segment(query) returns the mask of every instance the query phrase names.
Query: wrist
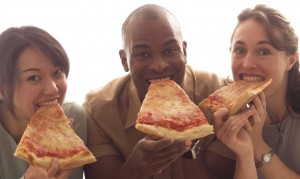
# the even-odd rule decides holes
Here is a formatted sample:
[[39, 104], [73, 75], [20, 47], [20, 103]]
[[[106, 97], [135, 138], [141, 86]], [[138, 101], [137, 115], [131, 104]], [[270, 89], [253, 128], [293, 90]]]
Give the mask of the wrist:
[[259, 168], [266, 164], [270, 163], [273, 155], [274, 153], [273, 149], [271, 147], [268, 152], [264, 153], [261, 157], [261, 160], [255, 163], [256, 168]]
[[254, 148], [254, 158], [255, 162], [256, 162], [260, 161], [263, 155], [264, 154], [270, 151], [270, 147], [266, 144], [264, 144], [266, 143], [262, 144], [256, 147], [257, 146], [252, 147]]
[[197, 140], [192, 146], [190, 150], [183, 154], [182, 157], [188, 159], [196, 159], [201, 150], [200, 141], [201, 140]]
[[242, 161], [246, 160], [248, 161], [249, 160], [255, 161], [254, 160], [254, 154], [253, 150], [249, 151], [251, 150], [247, 151], [244, 151], [240, 153], [236, 152], [235, 151], [236, 155], [236, 160], [241, 160], [239, 161], [244, 160]]

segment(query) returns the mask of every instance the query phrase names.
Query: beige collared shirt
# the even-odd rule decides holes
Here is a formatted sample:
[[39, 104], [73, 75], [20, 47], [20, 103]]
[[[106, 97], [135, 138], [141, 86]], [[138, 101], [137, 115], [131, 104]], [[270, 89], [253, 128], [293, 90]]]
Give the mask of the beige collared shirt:
[[[92, 151], [96, 158], [107, 155], [117, 155], [125, 159], [129, 156], [137, 142], [142, 139], [145, 135], [135, 129], [135, 124], [139, 110], [141, 106], [141, 102], [139, 98], [138, 93], [129, 74], [127, 75], [112, 81], [102, 88], [100, 88], [87, 94], [85, 103], [83, 105], [86, 111], [88, 124], [88, 148]], [[191, 67], [187, 66], [183, 83], [181, 86], [196, 105], [198, 105], [200, 101], [225, 84], [225, 80], [216, 76], [217, 75], [205, 72], [194, 71]], [[149, 178], [160, 179], [183, 179], [180, 159], [165, 170], [162, 174], [151, 177]], [[211, 142], [211, 137], [209, 141], [203, 140], [203, 145], [206, 145]]]

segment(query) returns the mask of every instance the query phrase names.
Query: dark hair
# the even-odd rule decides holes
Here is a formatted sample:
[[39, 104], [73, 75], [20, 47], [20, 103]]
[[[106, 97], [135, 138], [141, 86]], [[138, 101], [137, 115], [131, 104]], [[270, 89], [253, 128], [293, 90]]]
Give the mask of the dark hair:
[[[298, 38], [293, 28], [290, 24], [289, 20], [288, 20], [278, 11], [265, 5], [257, 5], [252, 9], [248, 8], [241, 12], [238, 17], [238, 23], [236, 27], [237, 28], [239, 24], [248, 19], [253, 19], [260, 23], [265, 27], [268, 38], [271, 44], [275, 49], [285, 51], [287, 55], [293, 55], [298, 52]], [[290, 70], [288, 74], [287, 93], [286, 103], [291, 105], [294, 112], [300, 113], [300, 82], [299, 59], [299, 55], [297, 61], [294, 65]], [[232, 35], [231, 42], [235, 32], [235, 29]], [[275, 35], [279, 33], [281, 35]]]
[[13, 27], [9, 28], [0, 34], [0, 89], [3, 96], [3, 100], [6, 105], [10, 111], [14, 114], [14, 107], [13, 98], [15, 86], [15, 77], [16, 63], [19, 57], [23, 52], [23, 51], [29, 47], [33, 47], [39, 49], [43, 53], [51, 60], [53, 64], [60, 67], [64, 69], [66, 76], [68, 76], [69, 70], [69, 60], [67, 55], [64, 49], [60, 43], [53, 37], [49, 33], [42, 29], [32, 26], [23, 26], [21, 27]]

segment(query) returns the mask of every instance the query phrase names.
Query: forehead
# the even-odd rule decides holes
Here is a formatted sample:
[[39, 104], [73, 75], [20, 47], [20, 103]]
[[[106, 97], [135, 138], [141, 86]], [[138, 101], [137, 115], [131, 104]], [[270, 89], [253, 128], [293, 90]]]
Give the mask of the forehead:
[[253, 19], [248, 19], [248, 20], [241, 22], [237, 27], [233, 35], [233, 42], [241, 40], [246, 40], [255, 41], [259, 39], [262, 40], [268, 40], [266, 29], [264, 27], [261, 23]]
[[182, 40], [181, 36], [180, 27], [176, 20], [169, 15], [165, 14], [164, 14], [153, 17], [141, 16], [136, 16], [131, 18], [130, 22], [128, 24], [126, 32], [126, 42], [130, 44], [133, 43], [138, 43], [148, 41], [153, 41], [157, 42], [164, 41], [171, 38], [178, 40], [176, 41], [180, 41]]
[[32, 47], [28, 47], [22, 52], [17, 61], [17, 69], [21, 70], [24, 69], [32, 67], [39, 67], [37, 66], [44, 67], [49, 67], [53, 66], [52, 62], [50, 61], [48, 57], [39, 50], [36, 48]]

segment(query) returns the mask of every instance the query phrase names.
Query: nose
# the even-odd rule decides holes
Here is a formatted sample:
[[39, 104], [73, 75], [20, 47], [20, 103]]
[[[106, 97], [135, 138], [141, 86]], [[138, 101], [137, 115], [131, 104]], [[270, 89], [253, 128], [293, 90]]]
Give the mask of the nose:
[[250, 69], [255, 68], [256, 68], [257, 64], [256, 63], [256, 59], [255, 55], [254, 55], [250, 53], [248, 53], [244, 58], [243, 63], [243, 67], [246, 68]]
[[54, 80], [50, 79], [46, 81], [45, 84], [43, 92], [45, 94], [56, 94], [58, 92], [58, 88], [56, 82]]
[[152, 62], [151, 66], [150, 64], [150, 69], [159, 73], [160, 73], [164, 72], [167, 67], [169, 66], [168, 62], [161, 57], [156, 57]]

